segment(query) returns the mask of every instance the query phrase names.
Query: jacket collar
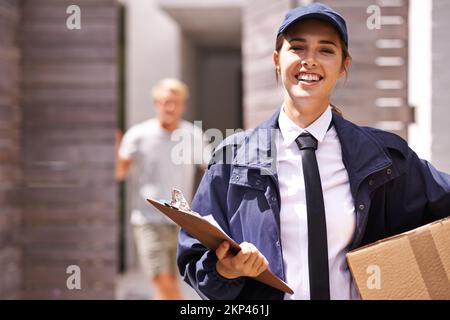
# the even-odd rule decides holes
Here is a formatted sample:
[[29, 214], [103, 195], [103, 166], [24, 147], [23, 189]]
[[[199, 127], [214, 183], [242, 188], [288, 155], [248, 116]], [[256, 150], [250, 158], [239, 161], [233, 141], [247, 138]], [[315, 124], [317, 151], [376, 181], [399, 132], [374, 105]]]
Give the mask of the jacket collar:
[[[382, 169], [392, 165], [392, 161], [388, 156], [383, 148], [376, 139], [365, 130], [333, 112], [333, 124], [336, 130], [341, 144], [343, 161], [348, 172], [351, 183], [351, 192], [355, 196], [360, 183], [369, 175]], [[276, 166], [276, 148], [275, 143], [277, 134], [280, 134], [278, 120], [280, 108], [270, 118], [259, 125], [246, 136], [233, 161], [233, 165], [236, 166], [261, 169], [261, 172], [275, 176], [277, 175]]]
[[280, 111], [280, 107], [269, 119], [263, 122], [254, 129], [249, 132], [240, 146], [232, 163], [235, 166], [240, 166], [259, 169], [266, 174], [276, 176], [277, 173], [276, 168], [276, 144], [275, 146], [276, 136], [281, 134], [278, 124], [278, 119]]

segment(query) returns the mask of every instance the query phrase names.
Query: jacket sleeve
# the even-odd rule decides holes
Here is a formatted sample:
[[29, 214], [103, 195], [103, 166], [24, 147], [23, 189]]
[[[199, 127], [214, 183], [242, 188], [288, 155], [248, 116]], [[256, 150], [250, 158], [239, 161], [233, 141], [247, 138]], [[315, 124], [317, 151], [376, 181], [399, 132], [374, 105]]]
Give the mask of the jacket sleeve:
[[450, 216], [450, 175], [447, 174], [436, 169], [432, 164], [425, 160], [419, 159], [415, 152], [410, 149], [409, 150], [408, 158], [409, 157], [407, 172], [406, 173], [408, 177], [406, 185], [409, 189], [407, 193], [409, 194], [410, 203], [413, 203], [419, 199], [424, 199], [424, 205], [423, 209], [424, 219], [428, 222], [443, 218]]
[[432, 164], [424, 160], [420, 160], [421, 164], [422, 174], [424, 181], [424, 187], [427, 200], [427, 205], [425, 211], [426, 216], [431, 220], [439, 219], [450, 216], [450, 175], [437, 170]]
[[[245, 282], [245, 277], [236, 278], [232, 280], [224, 278], [218, 274], [215, 267], [217, 260], [215, 252], [204, 247], [199, 241], [192, 237], [183, 230], [180, 230], [179, 236], [177, 262], [181, 276], [203, 299], [224, 299], [228, 300], [235, 299], [241, 291]], [[225, 165], [213, 165], [204, 175], [192, 203], [192, 209], [203, 216], [212, 214], [215, 219], [226, 233], [230, 235], [226, 214], [226, 198], [228, 186], [228, 182]]]

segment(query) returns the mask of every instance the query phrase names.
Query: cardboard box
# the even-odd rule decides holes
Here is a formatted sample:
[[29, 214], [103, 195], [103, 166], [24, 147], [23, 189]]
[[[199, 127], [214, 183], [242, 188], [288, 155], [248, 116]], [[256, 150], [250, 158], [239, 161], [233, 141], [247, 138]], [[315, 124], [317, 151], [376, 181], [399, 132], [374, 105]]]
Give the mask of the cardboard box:
[[359, 248], [347, 254], [347, 260], [352, 274], [362, 298], [364, 299], [450, 299], [450, 217], [449, 217], [401, 234], [381, 240], [372, 244]]

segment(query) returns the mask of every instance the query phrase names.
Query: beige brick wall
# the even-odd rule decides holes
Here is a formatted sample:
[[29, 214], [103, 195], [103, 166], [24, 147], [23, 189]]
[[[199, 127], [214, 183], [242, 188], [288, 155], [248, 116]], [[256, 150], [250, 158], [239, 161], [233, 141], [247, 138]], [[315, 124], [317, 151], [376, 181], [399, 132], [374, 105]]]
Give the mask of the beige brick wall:
[[243, 16], [243, 41], [242, 45], [243, 65], [244, 119], [244, 128], [250, 128], [254, 127], [261, 122], [266, 119], [280, 106], [282, 101], [281, 86], [277, 87], [272, 59], [272, 53], [274, 49], [275, 43], [276, 32], [283, 19], [286, 12], [290, 7], [293, 1], [285, 0], [249, 0], [244, 7]]
[[19, 98], [20, 80], [20, 54], [17, 35], [20, 21], [20, 14], [19, 1], [0, 0], [0, 134], [0, 271], [0, 299], [11, 299], [20, 297], [21, 271], [21, 252], [18, 238], [21, 212], [20, 207], [20, 188], [22, 177], [22, 172], [20, 164], [20, 155], [21, 151], [20, 144], [21, 135], [20, 131], [21, 119]]
[[[57, 0], [28, 0], [23, 2], [22, 47], [23, 65], [22, 69], [23, 147], [24, 184], [23, 193], [23, 298], [56, 299], [96, 299], [113, 298], [117, 265], [117, 192], [114, 177], [114, 135], [117, 124], [118, 80], [117, 70], [118, 10], [116, 2], [112, 0], [91, 1], [87, 0], [75, 1], [81, 10], [81, 30], [69, 30], [66, 26], [66, 9], [73, 1]], [[81, 270], [81, 290], [69, 290], [65, 284], [69, 275], [65, 272], [69, 265], [78, 265]]]

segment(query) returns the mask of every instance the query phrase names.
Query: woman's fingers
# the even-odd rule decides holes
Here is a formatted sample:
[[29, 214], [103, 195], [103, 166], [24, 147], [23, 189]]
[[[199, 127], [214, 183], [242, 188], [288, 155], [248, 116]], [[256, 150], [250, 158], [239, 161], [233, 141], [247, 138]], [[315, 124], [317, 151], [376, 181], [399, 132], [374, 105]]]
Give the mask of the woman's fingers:
[[223, 241], [219, 247], [217, 248], [215, 252], [218, 259], [219, 260], [223, 260], [226, 256], [230, 247], [230, 245], [227, 241]]
[[260, 254], [258, 250], [255, 246], [251, 245], [250, 245], [248, 249], [249, 251], [249, 256], [247, 260], [245, 262], [243, 268], [244, 273], [247, 275], [252, 275], [254, 270], [253, 271], [253, 267], [258, 258]]
[[256, 275], [258, 275], [262, 273], [263, 272], [268, 269], [269, 264], [266, 258], [264, 256], [261, 263], [257, 268]]
[[229, 253], [230, 245], [228, 242], [224, 241], [215, 251], [217, 257], [219, 261], [216, 267], [220, 274], [228, 278], [233, 278], [241, 276], [256, 276], [268, 268], [268, 261], [262, 254], [253, 244], [245, 242], [240, 244], [241, 249], [237, 255], [233, 256]]
[[264, 262], [264, 258], [265, 259], [261, 253], [260, 252], [258, 256], [254, 261], [254, 262], [252, 266], [252, 269], [256, 271], [261, 267]]
[[240, 244], [241, 249], [235, 258], [235, 262], [236, 266], [242, 266], [251, 258], [252, 254], [255, 250], [257, 250], [252, 244], [245, 242], [244, 242]]
[[243, 275], [250, 276], [257, 276], [260, 272], [261, 267], [266, 260], [265, 258], [253, 244], [249, 243], [242, 243], [241, 246], [243, 253], [241, 259], [246, 259], [240, 261], [245, 261], [241, 266]]

